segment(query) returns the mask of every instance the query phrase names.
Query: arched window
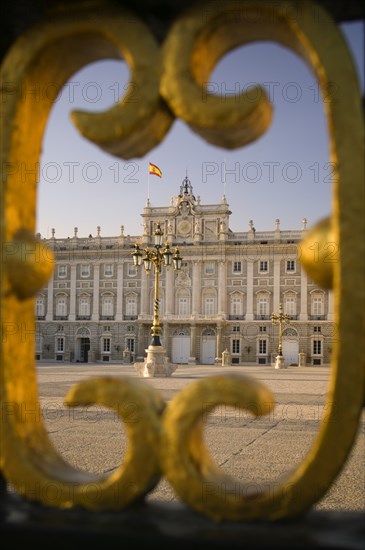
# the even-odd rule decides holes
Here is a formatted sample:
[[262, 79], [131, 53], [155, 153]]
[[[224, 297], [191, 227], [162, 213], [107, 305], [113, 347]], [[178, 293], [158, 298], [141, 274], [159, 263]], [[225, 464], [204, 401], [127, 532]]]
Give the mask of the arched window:
[[236, 292], [235, 292], [231, 294], [230, 301], [230, 315], [235, 316], [239, 315], [240, 316], [242, 315], [243, 311], [243, 298], [242, 293]]
[[63, 294], [62, 295], [58, 295], [56, 298], [56, 316], [64, 317], [67, 316], [67, 296]]
[[79, 316], [85, 317], [90, 316], [90, 296], [88, 295], [81, 295], [79, 299]]
[[114, 303], [113, 296], [111, 295], [106, 295], [102, 297], [102, 316], [111, 317], [114, 315], [113, 310]]
[[257, 295], [257, 301], [256, 305], [257, 309], [257, 317], [260, 319], [268, 319], [270, 315], [270, 294], [267, 292], [259, 292]]
[[36, 317], [43, 317], [45, 314], [45, 300], [43, 296], [38, 296], [36, 300], [35, 307], [35, 313]]
[[313, 292], [311, 295], [311, 315], [316, 317], [324, 315], [324, 296], [322, 292]]
[[204, 314], [207, 315], [211, 315], [215, 314], [216, 310], [215, 297], [211, 295], [207, 295], [204, 299]]
[[137, 316], [137, 297], [135, 294], [131, 294], [126, 297], [126, 315], [129, 316]]
[[190, 314], [190, 294], [189, 290], [184, 288], [179, 290], [177, 296], [177, 309], [178, 315], [183, 316], [191, 315]]
[[286, 293], [284, 299], [284, 313], [288, 314], [290, 316], [296, 316], [297, 312], [297, 301], [296, 294], [291, 292], [290, 293]]

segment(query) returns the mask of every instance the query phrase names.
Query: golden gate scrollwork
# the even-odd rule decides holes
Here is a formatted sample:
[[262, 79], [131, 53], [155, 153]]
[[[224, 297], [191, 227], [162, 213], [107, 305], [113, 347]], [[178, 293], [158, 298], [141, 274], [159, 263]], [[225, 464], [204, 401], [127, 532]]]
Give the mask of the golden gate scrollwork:
[[[364, 133], [360, 93], [353, 61], [340, 31], [323, 9], [311, 2], [233, 1], [221, 3], [201, 2], [176, 19], [160, 48], [147, 27], [133, 15], [117, 8], [67, 10], [54, 22], [43, 22], [16, 41], [1, 67], [1, 158], [2, 176], [1, 199], [1, 307], [2, 331], [0, 385], [2, 413], [1, 424], [1, 471], [8, 482], [23, 496], [56, 507], [84, 506], [95, 509], [125, 508], [152, 489], [164, 475], [181, 498], [195, 510], [215, 520], [275, 519], [295, 516], [307, 510], [325, 494], [341, 470], [354, 444], [364, 400], [364, 214]], [[56, 95], [72, 74], [86, 63], [107, 57], [125, 58], [131, 70], [131, 79], [135, 85], [117, 105], [103, 113], [73, 113], [73, 119], [82, 134], [105, 150], [123, 158], [140, 157], [162, 141], [176, 116], [206, 140], [225, 148], [239, 147], [258, 138], [270, 124], [272, 108], [262, 89], [256, 102], [250, 102], [247, 97], [223, 102], [206, 92], [203, 85], [217, 61], [230, 49], [257, 40], [273, 40], [293, 50], [312, 68], [324, 97], [330, 144], [330, 161], [337, 168], [333, 176], [332, 216], [311, 229], [301, 248], [303, 265], [313, 279], [334, 292], [335, 316], [339, 336], [332, 353], [332, 372], [327, 404], [328, 413], [304, 461], [268, 494], [222, 496], [213, 488], [223, 482], [232, 483], [214, 463], [203, 443], [202, 400], [216, 406], [222, 403], [255, 410], [262, 414], [270, 411], [274, 400], [269, 391], [249, 378], [212, 377], [187, 387], [166, 405], [159, 394], [140, 381], [100, 379], [79, 384], [65, 397], [69, 407], [97, 402], [117, 410], [127, 427], [130, 448], [122, 465], [108, 477], [82, 472], [66, 463], [53, 446], [42, 422], [22, 412], [39, 408], [32, 338], [19, 339], [22, 331], [34, 332], [34, 297], [52, 272], [54, 256], [34, 239], [37, 173], [43, 135], [51, 105], [48, 97], [23, 94], [23, 90], [52, 83]], [[327, 265], [324, 253], [313, 260], [313, 242], [323, 252], [328, 242], [337, 243], [337, 261]], [[119, 410], [125, 400], [136, 403], [135, 423], [128, 423], [127, 413]], [[338, 85], [335, 98], [326, 93], [334, 81]], [[212, 481], [209, 493], [202, 500], [202, 486]], [[20, 176], [20, 164], [28, 168], [26, 181]], [[130, 101], [132, 92], [138, 93], [137, 101]], [[55, 491], [41, 490], [53, 486]]]

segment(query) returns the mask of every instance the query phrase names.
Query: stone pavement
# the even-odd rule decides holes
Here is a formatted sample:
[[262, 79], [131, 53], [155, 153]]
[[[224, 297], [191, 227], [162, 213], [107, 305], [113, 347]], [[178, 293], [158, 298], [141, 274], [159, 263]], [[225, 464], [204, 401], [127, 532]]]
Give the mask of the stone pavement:
[[[166, 401], [189, 384], [208, 376], [232, 372], [251, 376], [266, 384], [274, 394], [277, 406], [269, 417], [255, 418], [248, 412], [221, 406], [208, 416], [206, 428], [206, 444], [218, 465], [237, 479], [249, 481], [264, 488], [276, 483], [280, 476], [302, 462], [318, 432], [320, 421], [326, 416], [326, 400], [330, 371], [329, 367], [290, 367], [280, 370], [267, 366], [239, 366], [225, 367], [209, 365], [180, 365], [170, 378], [151, 378], [142, 380], [159, 390]], [[98, 376], [138, 376], [132, 365], [43, 363], [37, 364], [37, 372], [42, 414], [50, 437], [61, 454], [74, 466], [87, 471], [99, 473], [110, 473], [121, 463], [126, 447], [126, 439], [123, 425], [115, 413], [98, 405], [90, 407], [70, 409], [64, 406], [63, 399], [70, 387], [79, 381]], [[365, 415], [363, 414], [356, 443], [344, 468], [328, 493], [316, 506], [318, 510], [365, 511]], [[178, 500], [169, 484], [163, 478], [154, 491], [148, 495], [146, 499], [165, 501]]]

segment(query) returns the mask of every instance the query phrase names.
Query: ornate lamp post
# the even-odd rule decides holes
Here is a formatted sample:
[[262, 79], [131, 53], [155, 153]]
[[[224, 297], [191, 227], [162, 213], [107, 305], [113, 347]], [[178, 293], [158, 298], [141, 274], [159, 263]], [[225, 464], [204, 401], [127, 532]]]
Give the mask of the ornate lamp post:
[[279, 338], [278, 355], [276, 356], [275, 367], [277, 369], [282, 368], [286, 368], [285, 361], [282, 352], [282, 325], [290, 319], [289, 315], [283, 313], [282, 305], [280, 302], [279, 307], [279, 314], [272, 313], [271, 318], [273, 324], [279, 323]]
[[162, 264], [168, 269], [172, 265], [175, 270], [181, 270], [182, 258], [177, 247], [174, 254], [170, 249], [169, 242], [163, 246], [163, 238], [164, 234], [159, 221], [157, 222], [156, 228], [153, 232], [154, 242], [154, 249], [149, 248], [143, 249], [144, 256], [137, 242], [132, 255], [134, 263], [137, 267], [144, 265], [145, 272], [149, 274], [154, 266], [155, 281], [154, 282], [154, 310], [153, 323], [151, 329], [152, 341], [147, 351], [147, 357], [144, 363], [140, 364], [135, 364], [141, 375], [145, 377], [160, 376], [170, 376], [172, 372], [176, 369], [176, 366], [168, 362], [165, 356], [165, 350], [162, 346], [160, 341], [161, 329], [159, 317], [159, 276], [161, 272]]

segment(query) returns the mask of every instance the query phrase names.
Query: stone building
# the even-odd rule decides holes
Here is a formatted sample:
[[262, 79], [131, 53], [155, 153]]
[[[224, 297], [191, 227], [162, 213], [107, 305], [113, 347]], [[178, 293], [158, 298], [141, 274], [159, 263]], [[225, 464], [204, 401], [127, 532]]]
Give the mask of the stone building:
[[272, 364], [278, 350], [279, 326], [272, 323], [271, 314], [279, 312], [280, 303], [291, 319], [283, 325], [283, 354], [287, 365], [320, 365], [328, 363], [335, 333], [332, 294], [320, 288], [308, 278], [300, 263], [300, 242], [306, 231], [306, 220], [302, 220], [302, 228], [298, 230], [281, 230], [278, 218], [273, 231], [257, 232], [251, 220], [247, 232], [232, 232], [229, 227], [230, 211], [224, 195], [220, 204], [202, 204], [199, 196], [195, 198], [190, 180], [185, 176], [178, 195], [165, 207], [152, 207], [148, 199], [142, 214], [143, 236], [125, 236], [123, 225], [119, 236], [102, 238], [99, 226], [95, 237], [80, 238], [76, 227], [72, 238], [56, 238], [54, 229], [51, 238], [44, 241], [54, 251], [56, 262], [53, 277], [36, 298], [36, 358], [41, 361], [104, 362], [122, 363], [142, 360], [150, 341], [150, 330], [153, 318], [154, 276], [135, 266], [131, 255], [137, 241], [143, 249], [152, 245], [152, 233], [158, 221], [171, 247], [178, 246], [183, 259], [182, 268], [179, 272], [162, 267], [160, 278], [160, 318], [162, 329], [161, 341], [172, 363], [189, 364], [219, 364], [226, 349], [231, 355], [233, 364]]

